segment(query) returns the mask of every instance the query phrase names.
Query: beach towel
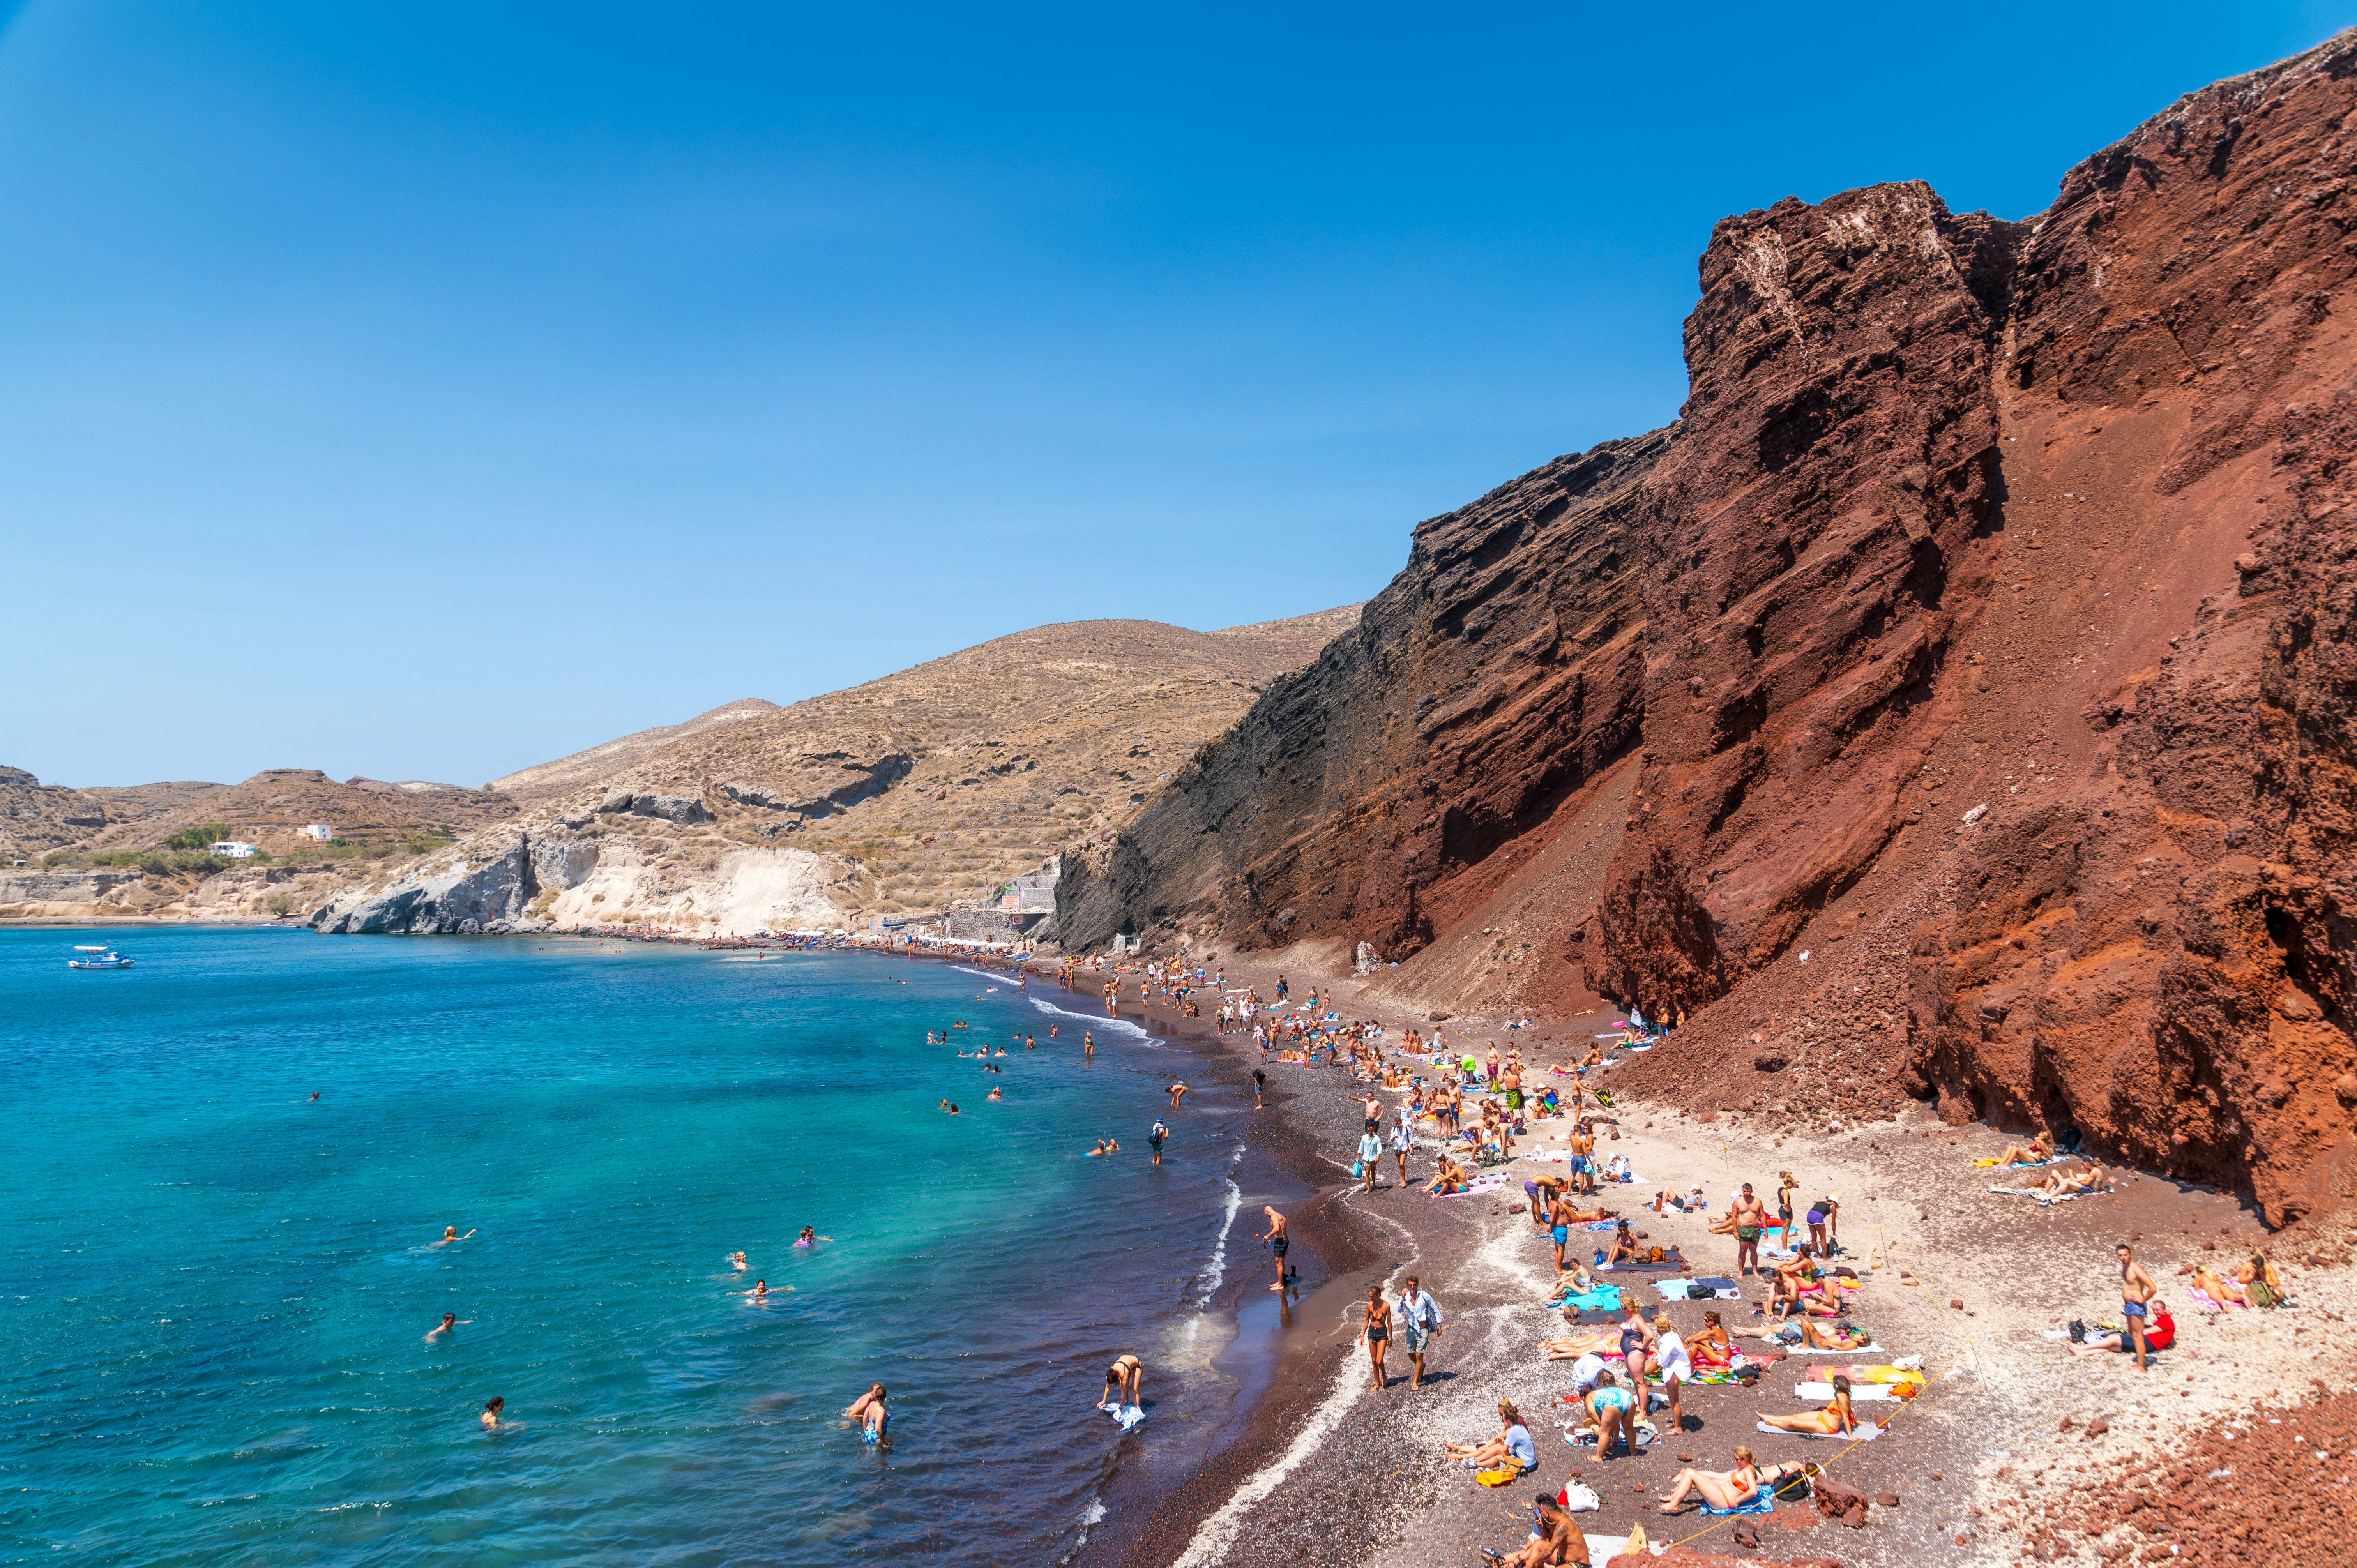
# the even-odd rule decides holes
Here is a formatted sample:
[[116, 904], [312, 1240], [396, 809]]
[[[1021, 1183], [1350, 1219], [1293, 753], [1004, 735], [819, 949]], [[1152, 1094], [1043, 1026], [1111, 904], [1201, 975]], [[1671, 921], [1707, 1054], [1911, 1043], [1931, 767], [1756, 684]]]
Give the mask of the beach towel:
[[[1851, 1392], [1853, 1402], [1876, 1401], [1894, 1401], [1900, 1398], [1893, 1385], [1852, 1382]], [[1830, 1382], [1803, 1382], [1795, 1385], [1795, 1396], [1803, 1400], [1829, 1401], [1835, 1397], [1835, 1391]]]
[[1617, 1230], [1620, 1221], [1609, 1219], [1586, 1222], [1583, 1227], [1585, 1230], [1592, 1232], [1609, 1232]]
[[1617, 1286], [1600, 1288], [1594, 1292], [1560, 1296], [1547, 1305], [1567, 1305], [1575, 1310], [1583, 1312], [1594, 1310], [1619, 1312], [1622, 1305], [1621, 1293]]
[[2213, 1314], [2222, 1314], [2231, 1306], [2240, 1307], [2245, 1304], [2237, 1303], [2232, 1304], [2222, 1303], [2199, 1288], [2189, 1285], [2184, 1288], [2188, 1298], [2200, 1309]]
[[1833, 1349], [1801, 1348], [1797, 1347], [1790, 1347], [1790, 1353], [1807, 1356], [1826, 1356], [1838, 1355], [1847, 1357], [1883, 1353], [1878, 1344], [1870, 1344], [1865, 1346]]
[[1691, 1283], [1696, 1285], [1708, 1287], [1714, 1290], [1739, 1290], [1738, 1282], [1731, 1276], [1705, 1276], [1695, 1279]]
[[[2017, 1162], [2002, 1168], [2018, 1169], [2041, 1168], [2075, 1156], [2057, 1155], [2040, 1162]], [[2000, 1162], [1994, 1158], [1976, 1159], [1971, 1163], [1976, 1168], [1991, 1168], [1999, 1166]]]
[[1745, 1504], [1730, 1509], [1715, 1508], [1704, 1500], [1700, 1505], [1703, 1512], [1716, 1516], [1738, 1515], [1742, 1514], [1761, 1515], [1772, 1513], [1774, 1507], [1772, 1493], [1765, 1487], [1760, 1487]]
[[1673, 1257], [1661, 1262], [1625, 1262], [1618, 1263], [1602, 1262], [1592, 1265], [1601, 1272], [1620, 1272], [1648, 1273], [1674, 1273], [1689, 1265], [1684, 1259]]
[[1665, 1300], [1741, 1299], [1739, 1288], [1714, 1290], [1699, 1281], [1682, 1279], [1669, 1279], [1655, 1282], [1653, 1286]]
[[1837, 1437], [1844, 1441], [1869, 1442], [1878, 1438], [1885, 1428], [1870, 1423], [1859, 1423], [1849, 1434], [1790, 1432], [1760, 1421], [1756, 1423], [1758, 1430], [1762, 1433], [1815, 1439]]
[[2034, 1188], [2014, 1187], [1993, 1184], [1988, 1189], [1993, 1194], [2032, 1197], [2043, 1207], [2084, 1197], [2098, 1196], [2097, 1192], [2072, 1192], [2050, 1195]]

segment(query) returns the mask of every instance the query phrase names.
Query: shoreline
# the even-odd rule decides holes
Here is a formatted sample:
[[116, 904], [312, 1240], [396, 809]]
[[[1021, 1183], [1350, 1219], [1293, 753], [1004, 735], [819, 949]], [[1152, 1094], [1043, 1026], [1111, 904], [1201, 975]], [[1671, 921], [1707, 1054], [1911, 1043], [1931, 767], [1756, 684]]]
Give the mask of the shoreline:
[[[2357, 1285], [2346, 1268], [2312, 1269], [2279, 1256], [2304, 1311], [2203, 1317], [2185, 1300], [2179, 1277], [2190, 1257], [2278, 1243], [2233, 1196], [2142, 1174], [2096, 1200], [2045, 1207], [1994, 1193], [1969, 1159], [1995, 1155], [2006, 1140], [1986, 1126], [1948, 1127], [1926, 1112], [1830, 1134], [1756, 1135], [1678, 1107], [1620, 1100], [1616, 1142], [1599, 1124], [1599, 1148], [1630, 1154], [1644, 1183], [1603, 1191], [1641, 1234], [1680, 1245], [1698, 1274], [1727, 1269], [1734, 1248], [1701, 1218], [1652, 1212], [1653, 1192], [1702, 1185], [1717, 1214], [1736, 1182], [1770, 1183], [1781, 1167], [1848, 1197], [1846, 1262], [1867, 1282], [1855, 1309], [1888, 1356], [1921, 1354], [1933, 1379], [1919, 1405], [1860, 1407], [1862, 1419], [1897, 1408], [1885, 1439], [1869, 1446], [1751, 1431], [1753, 1412], [1813, 1409], [1795, 1389], [1811, 1358], [1776, 1362], [1754, 1388], [1704, 1386], [1687, 1391], [1687, 1431], [1603, 1464], [1565, 1444], [1557, 1424], [1569, 1364], [1538, 1360], [1535, 1341], [1561, 1322], [1537, 1306], [1554, 1270], [1517, 1191], [1442, 1200], [1385, 1186], [1368, 1197], [1346, 1176], [1357, 1120], [1348, 1072], [1272, 1064], [1268, 1119], [1257, 1140], [1317, 1193], [1295, 1222], [1331, 1257], [1329, 1282], [1303, 1303], [1273, 1381], [1238, 1418], [1241, 1428], [1139, 1518], [1105, 1523], [1077, 1563], [1136, 1568], [1210, 1568], [1211, 1564], [1475, 1563], [1477, 1548], [1518, 1545], [1525, 1498], [1579, 1478], [1605, 1496], [1604, 1509], [1577, 1516], [1598, 1552], [1640, 1522], [1654, 1541], [1724, 1553], [1734, 1519], [1656, 1513], [1650, 1499], [1684, 1461], [1721, 1468], [1738, 1442], [1769, 1461], [1807, 1459], [1859, 1490], [1899, 1497], [1862, 1531], [1817, 1535], [1813, 1509], [1788, 1507], [1761, 1520], [1760, 1563], [1838, 1556], [1854, 1568], [1905, 1568], [1927, 1561], [2010, 1565], [2040, 1528], [2029, 1509], [2090, 1512], [2085, 1492], [2129, 1460], [2188, 1444], [2263, 1398], [2290, 1404], [2309, 1387], [2357, 1388]], [[2164, 1384], [2119, 1357], [2073, 1360], [2052, 1341], [2068, 1317], [2117, 1316], [2110, 1242], [2132, 1235], [2180, 1325]], [[1370, 1391], [1351, 1314], [1370, 1283], [1415, 1270], [1449, 1318], [1422, 1391], [1409, 1392], [1401, 1366], [1383, 1395]], [[1540, 1466], [1527, 1480], [1491, 1494], [1437, 1459], [1438, 1443], [1494, 1433], [1489, 1406], [1502, 1394], [1521, 1403], [1538, 1444]], [[1250, 1036], [1130, 1001], [1121, 1014], [1185, 1041], [1211, 1074], [1249, 1092]], [[1381, 1020], [1388, 1055], [1403, 1025], [1426, 1025], [1394, 1004], [1356, 1000], [1358, 977], [1318, 974], [1295, 961], [1294, 977], [1330, 987], [1344, 1018]], [[1525, 1053], [1540, 1069], [1568, 1052], [1563, 1036], [1600, 1018], [1544, 1019], [1555, 1044]], [[1517, 1036], [1460, 1018], [1446, 1025], [1454, 1045]], [[1743, 1302], [1713, 1303], [1738, 1336], [1754, 1326], [1748, 1281]], [[1230, 984], [1270, 983], [1259, 962], [1224, 964]], [[1566, 1122], [1534, 1128], [1523, 1149], [1561, 1143]], [[2119, 1435], [2093, 1446], [2080, 1433], [2100, 1415]], [[1667, 1307], [1684, 1333], [1699, 1325], [1699, 1305]], [[1517, 1178], [1566, 1168], [1521, 1159], [1505, 1168]], [[1412, 1182], [1431, 1169], [1423, 1148], [1409, 1160]], [[2076, 1560], [2101, 1562], [2092, 1539]]]

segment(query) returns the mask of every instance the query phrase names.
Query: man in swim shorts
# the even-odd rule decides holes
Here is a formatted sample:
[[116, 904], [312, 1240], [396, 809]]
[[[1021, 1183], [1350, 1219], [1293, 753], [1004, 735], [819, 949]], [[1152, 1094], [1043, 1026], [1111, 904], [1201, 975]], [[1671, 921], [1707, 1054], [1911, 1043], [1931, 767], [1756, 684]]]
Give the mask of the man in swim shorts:
[[1731, 1213], [1738, 1247], [1738, 1276], [1755, 1276], [1759, 1268], [1758, 1250], [1766, 1217], [1765, 1204], [1754, 1194], [1751, 1183], [1743, 1184], [1733, 1204]]
[[1153, 1154], [1153, 1165], [1157, 1166], [1161, 1164], [1163, 1145], [1169, 1132], [1163, 1122], [1157, 1119], [1149, 1132], [1149, 1142]]
[[2151, 1300], [2158, 1292], [2157, 1284], [2141, 1264], [2136, 1262], [2131, 1247], [2125, 1241], [2116, 1245], [2123, 1292], [2125, 1326], [2134, 1344], [2137, 1369], [2141, 1371], [2147, 1369], [2147, 1338]]
[[1286, 1278], [1286, 1254], [1289, 1245], [1285, 1217], [1272, 1206], [1264, 1206], [1270, 1227], [1262, 1238], [1270, 1247], [1275, 1261], [1277, 1283], [1272, 1285], [1271, 1290], [1282, 1293]]

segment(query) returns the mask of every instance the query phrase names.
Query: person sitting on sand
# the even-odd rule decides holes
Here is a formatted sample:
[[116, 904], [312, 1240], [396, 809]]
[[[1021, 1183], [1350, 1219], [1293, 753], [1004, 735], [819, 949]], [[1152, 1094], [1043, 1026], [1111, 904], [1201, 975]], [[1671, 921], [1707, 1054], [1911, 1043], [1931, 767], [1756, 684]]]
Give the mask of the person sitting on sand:
[[2275, 1268], [2265, 1257], [2263, 1252], [2254, 1251], [2249, 1262], [2235, 1271], [2232, 1278], [2245, 1288], [2249, 1305], [2258, 1308], [2271, 1309], [2280, 1305], [2285, 1295], [2283, 1282]]
[[2054, 1170], [2041, 1180], [2034, 1190], [2050, 1198], [2112, 1189], [2112, 1183], [2101, 1165], [2092, 1161], [2084, 1168], [2077, 1170]]
[[1620, 1387], [1611, 1371], [1601, 1372], [1597, 1387], [1580, 1398], [1578, 1404], [1587, 1413], [1596, 1432], [1595, 1457], [1599, 1463], [1608, 1459], [1615, 1444], [1625, 1444], [1633, 1455], [1636, 1450], [1634, 1400], [1630, 1390]]
[[1685, 1341], [1689, 1358], [1698, 1370], [1720, 1370], [1732, 1368], [1737, 1353], [1718, 1311], [1705, 1311], [1704, 1327]]
[[1660, 1513], [1675, 1514], [1684, 1511], [1689, 1498], [1695, 1497], [1713, 1509], [1724, 1511], [1739, 1509], [1758, 1495], [1761, 1488], [1761, 1476], [1751, 1448], [1738, 1445], [1734, 1453], [1735, 1464], [1728, 1472], [1710, 1472], [1686, 1467], [1674, 1479], [1669, 1493], [1655, 1499]]
[[2033, 1138], [2028, 1148], [2009, 1144], [1996, 1163], [2001, 1167], [2018, 1165], [2037, 1165], [2044, 1164], [2053, 1156], [2053, 1144], [2050, 1134], [2041, 1132]]
[[1634, 1262], [1641, 1261], [1641, 1251], [1632, 1234], [1628, 1220], [1622, 1219], [1619, 1224], [1603, 1262], [1607, 1265], [1615, 1265], [1624, 1262]]
[[1438, 1155], [1436, 1174], [1425, 1190], [1430, 1195], [1448, 1195], [1466, 1191], [1468, 1183], [1465, 1172], [1444, 1152]]
[[1851, 1383], [1847, 1376], [1836, 1374], [1832, 1380], [1834, 1396], [1831, 1403], [1817, 1411], [1787, 1416], [1771, 1416], [1760, 1412], [1759, 1419], [1769, 1426], [1788, 1431], [1825, 1435], [1847, 1434], [1855, 1431], [1857, 1423], [1851, 1410]]
[[1444, 1445], [1445, 1456], [1460, 1460], [1466, 1467], [1479, 1471], [1510, 1468], [1524, 1473], [1535, 1467], [1537, 1460], [1535, 1445], [1512, 1401], [1501, 1398], [1496, 1405], [1502, 1428], [1498, 1435], [1480, 1444], [1450, 1444]]
[[1482, 1551], [1483, 1561], [1493, 1568], [1587, 1568], [1593, 1563], [1584, 1536], [1573, 1516], [1555, 1498], [1542, 1496], [1533, 1501], [1534, 1520], [1529, 1541], [1519, 1552], [1505, 1554], [1488, 1548]]

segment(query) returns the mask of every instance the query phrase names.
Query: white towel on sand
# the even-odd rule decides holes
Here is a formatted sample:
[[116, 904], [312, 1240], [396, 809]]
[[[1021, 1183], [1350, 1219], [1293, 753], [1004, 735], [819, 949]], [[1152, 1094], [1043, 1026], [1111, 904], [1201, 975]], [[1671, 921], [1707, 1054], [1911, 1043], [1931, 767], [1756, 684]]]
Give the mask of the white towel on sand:
[[[1895, 1385], [1853, 1383], [1851, 1392], [1852, 1402], [1871, 1401], [1895, 1401], [1900, 1397], [1895, 1391]], [[1830, 1382], [1803, 1382], [1795, 1386], [1795, 1396], [1803, 1400], [1829, 1401], [1835, 1397], [1835, 1391]]]

